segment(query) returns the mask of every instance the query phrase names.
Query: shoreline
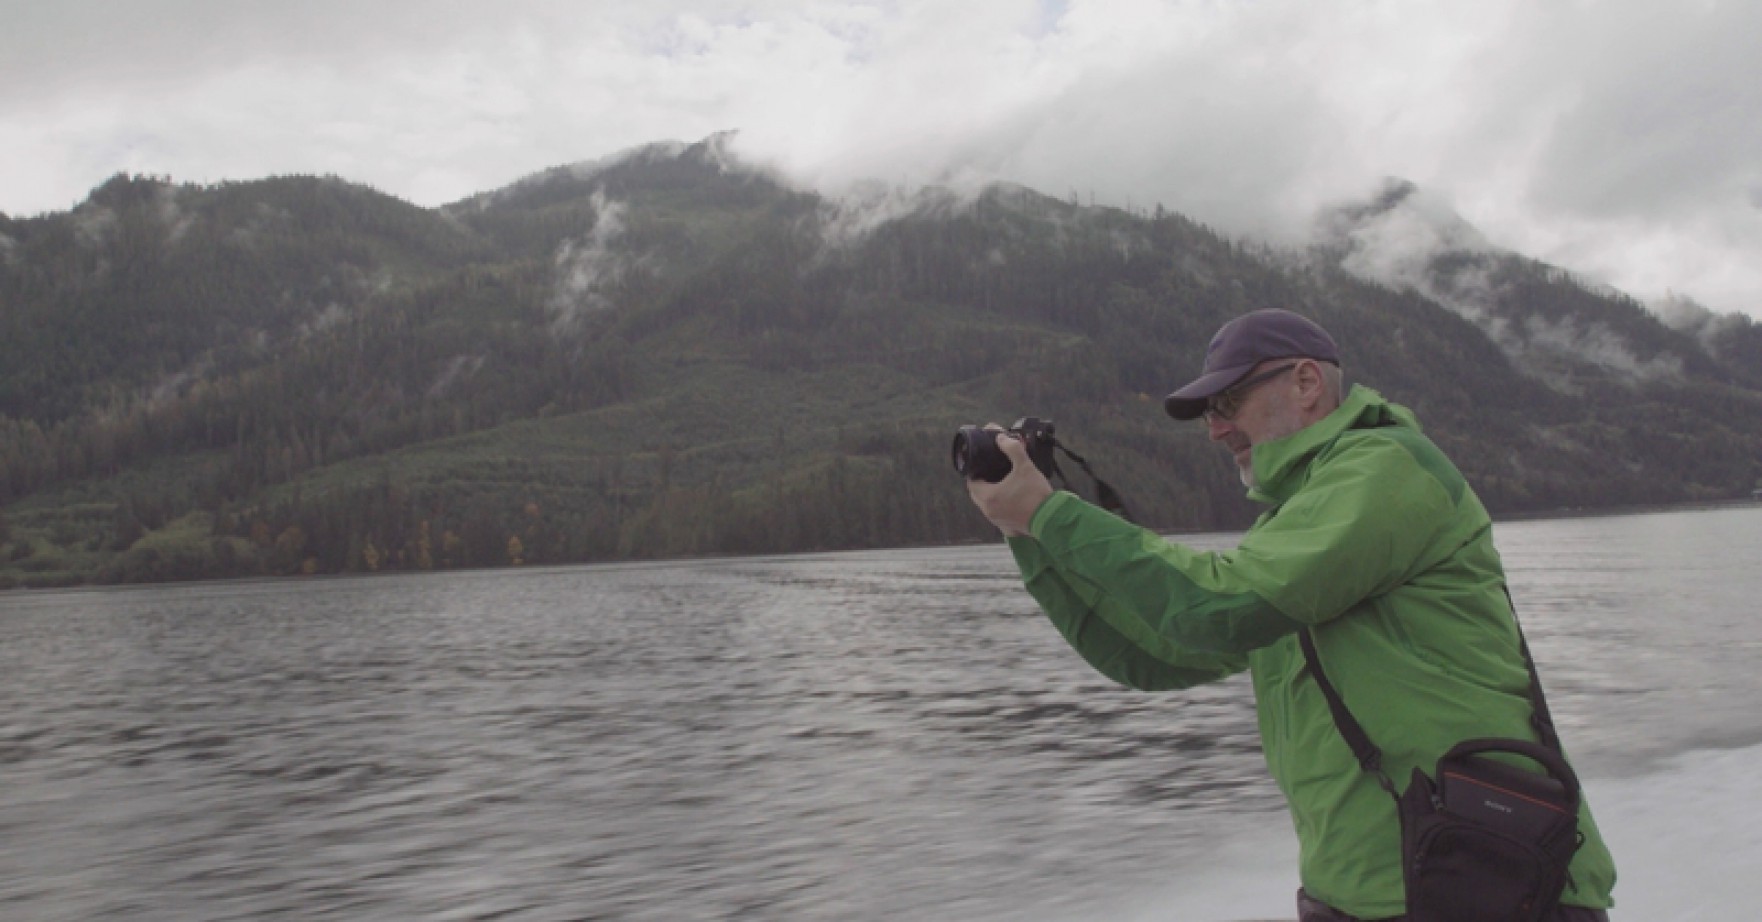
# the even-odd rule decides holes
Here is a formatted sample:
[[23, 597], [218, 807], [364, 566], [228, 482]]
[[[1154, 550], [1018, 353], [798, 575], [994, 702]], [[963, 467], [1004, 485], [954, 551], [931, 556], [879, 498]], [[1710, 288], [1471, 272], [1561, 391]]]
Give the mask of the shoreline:
[[1546, 510], [1494, 513], [1489, 514], [1495, 523], [1549, 519], [1569, 519], [1607, 517], [1675, 512], [1710, 511], [1739, 508], [1762, 509], [1762, 498], [1741, 498], [1737, 499], [1688, 501], [1675, 503], [1659, 503], [1588, 507], [1564, 507]]
[[[218, 583], [291, 582], [420, 575], [425, 572], [444, 573], [495, 573], [520, 569], [539, 570], [585, 567], [660, 567], [701, 562], [819, 555], [931, 550], [939, 548], [967, 548], [995, 543], [993, 538], [944, 543], [914, 544], [867, 548], [811, 549], [755, 554], [703, 554], [677, 557], [631, 558], [562, 562], [524, 567], [465, 567], [433, 571], [395, 570], [298, 575], [252, 575], [156, 581], [101, 583], [85, 581], [60, 585], [33, 586], [22, 583], [0, 587], [0, 596], [16, 593], [23, 595], [36, 593], [183, 586]], [[1574, 507], [1490, 514], [1494, 524], [1560, 519], [1579, 519], [1682, 512], [1709, 511], [1749, 508], [1762, 510], [1762, 499], [1745, 498], [1595, 507]], [[1166, 538], [1239, 534], [1243, 529], [1172, 531], [1154, 530]]]

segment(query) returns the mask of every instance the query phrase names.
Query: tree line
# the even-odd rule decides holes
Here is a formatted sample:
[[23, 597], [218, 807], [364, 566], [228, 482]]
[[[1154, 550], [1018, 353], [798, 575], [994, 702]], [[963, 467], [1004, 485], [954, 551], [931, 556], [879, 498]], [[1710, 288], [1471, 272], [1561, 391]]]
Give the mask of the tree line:
[[[94, 195], [89, 213], [8, 224], [27, 256], [0, 269], [1, 327], [18, 334], [0, 371], [0, 508], [13, 513], [0, 542], [17, 571], [48, 582], [71, 572], [106, 581], [546, 564], [623, 558], [944, 543], [989, 536], [946, 464], [947, 440], [958, 423], [1048, 415], [1127, 486], [1145, 523], [1177, 529], [1241, 527], [1252, 514], [1227, 466], [1196, 430], [1175, 428], [1159, 411], [1161, 394], [1191, 373], [1218, 323], [1255, 306], [1292, 306], [1322, 320], [1346, 346], [1349, 377], [1411, 405], [1495, 510], [1656, 502], [1730, 495], [1757, 482], [1762, 400], [1703, 355], [1684, 364], [1684, 379], [1639, 389], [1585, 372], [1599, 386], [1570, 394], [1528, 375], [1477, 325], [1416, 293], [1366, 283], [1325, 262], [1271, 254], [1159, 209], [1151, 216], [1077, 206], [1011, 188], [885, 221], [851, 240], [828, 238], [829, 210], [812, 197], [682, 162], [634, 163], [598, 185], [565, 174], [453, 212], [428, 212], [343, 183], [296, 179], [168, 196], [161, 181], [117, 179]], [[1540, 316], [1603, 317], [1622, 330], [1645, 319], [1529, 265], [1508, 266], [1504, 286]], [[621, 229], [594, 280], [595, 305], [558, 306], [569, 239], [594, 229], [610, 193], [621, 200]], [[1654, 356], [1691, 347], [1650, 332]]]

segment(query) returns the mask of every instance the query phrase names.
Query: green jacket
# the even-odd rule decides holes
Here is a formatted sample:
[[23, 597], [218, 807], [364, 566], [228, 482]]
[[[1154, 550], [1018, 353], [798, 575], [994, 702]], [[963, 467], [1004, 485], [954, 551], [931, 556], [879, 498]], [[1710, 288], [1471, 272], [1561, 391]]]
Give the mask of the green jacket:
[[[1358, 386], [1335, 412], [1295, 435], [1254, 446], [1252, 460], [1258, 485], [1248, 496], [1269, 506], [1235, 550], [1204, 553], [1181, 547], [1061, 491], [1045, 502], [1031, 520], [1032, 537], [1009, 541], [1028, 588], [1072, 646], [1098, 671], [1127, 686], [1147, 690], [1182, 688], [1251, 670], [1265, 758], [1289, 804], [1301, 845], [1301, 884], [1312, 896], [1356, 916], [1376, 919], [1405, 911], [1394, 800], [1359, 768], [1306, 668], [1295, 631], [1308, 625], [1329, 676], [1383, 755], [1386, 773], [1402, 787], [1416, 766], [1432, 774], [1437, 760], [1452, 744], [1473, 737], [1536, 738], [1529, 723], [1528, 680], [1487, 513], [1460, 473], [1420, 431], [1411, 413]], [[1615, 867], [1586, 806], [1580, 818], [1585, 842], [1575, 857], [1564, 903], [1609, 907]]]

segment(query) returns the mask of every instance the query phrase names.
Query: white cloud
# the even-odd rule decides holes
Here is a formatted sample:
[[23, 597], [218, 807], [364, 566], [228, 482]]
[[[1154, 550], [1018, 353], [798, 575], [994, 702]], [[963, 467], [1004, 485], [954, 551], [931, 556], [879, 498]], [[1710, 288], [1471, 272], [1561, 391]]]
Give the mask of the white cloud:
[[335, 173], [432, 206], [544, 169], [663, 139], [693, 139], [737, 127], [741, 151], [823, 187], [999, 178], [1119, 204], [1163, 204], [1231, 232], [1284, 238], [1305, 228], [1315, 207], [1370, 190], [1386, 174], [1406, 177], [1450, 201], [1496, 243], [1553, 261], [1652, 300], [1672, 288], [1719, 310], [1762, 311], [1762, 89], [1762, 57], [1748, 52], [1762, 26], [1762, 4], [1698, 0], [1664, 6], [1644, 0], [1413, 0], [1399, 4], [1352, 0], [1175, 0], [768, 2], [677, 0], [641, 4], [387, 0], [375, 3], [160, 0], [152, 4], [0, 0], [0, 209], [16, 215], [67, 207], [115, 170], [143, 170], [197, 182], [289, 172]]
[[624, 232], [623, 216], [626, 205], [608, 199], [602, 190], [595, 190], [592, 200], [596, 220], [589, 233], [579, 240], [565, 240], [554, 257], [558, 278], [550, 303], [553, 330], [560, 334], [569, 334], [578, 330], [582, 316], [604, 310], [612, 306], [605, 289], [620, 282], [632, 266], [628, 256], [615, 250], [612, 245]]

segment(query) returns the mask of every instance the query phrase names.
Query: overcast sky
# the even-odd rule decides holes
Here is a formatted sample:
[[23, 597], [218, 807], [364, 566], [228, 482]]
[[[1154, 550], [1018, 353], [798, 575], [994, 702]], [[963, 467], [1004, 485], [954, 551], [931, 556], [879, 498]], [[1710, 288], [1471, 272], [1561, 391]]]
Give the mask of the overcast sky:
[[445, 203], [554, 165], [597, 158], [634, 145], [739, 129], [738, 151], [827, 191], [865, 177], [904, 184], [1004, 179], [1111, 204], [1165, 205], [1233, 233], [1294, 240], [1319, 205], [1367, 194], [1383, 176], [1405, 176], [1451, 204], [1495, 241], [1653, 300], [1671, 289], [1720, 310], [1762, 314], [1762, 1], [1599, 0], [1194, 0], [952, 0], [921, 2], [291, 0], [0, 0], [0, 210], [17, 217], [69, 208], [115, 171], [149, 172], [195, 183], [290, 173], [334, 173], [428, 206]]

